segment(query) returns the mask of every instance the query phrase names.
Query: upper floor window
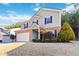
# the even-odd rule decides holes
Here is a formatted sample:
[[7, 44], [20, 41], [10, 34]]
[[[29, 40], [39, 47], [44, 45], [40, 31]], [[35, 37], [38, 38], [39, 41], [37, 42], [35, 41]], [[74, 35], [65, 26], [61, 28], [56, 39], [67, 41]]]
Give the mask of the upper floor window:
[[46, 17], [45, 18], [45, 24], [52, 23], [52, 16], [48, 16]]
[[28, 28], [28, 23], [24, 23], [24, 28]]
[[34, 23], [38, 24], [38, 20], [33, 20], [33, 24]]

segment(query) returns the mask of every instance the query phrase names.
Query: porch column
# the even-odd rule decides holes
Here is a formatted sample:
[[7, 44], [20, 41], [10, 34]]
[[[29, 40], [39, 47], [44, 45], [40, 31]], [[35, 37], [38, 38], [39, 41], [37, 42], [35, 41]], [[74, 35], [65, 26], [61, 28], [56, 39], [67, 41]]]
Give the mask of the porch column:
[[38, 39], [40, 39], [40, 28], [38, 28]]

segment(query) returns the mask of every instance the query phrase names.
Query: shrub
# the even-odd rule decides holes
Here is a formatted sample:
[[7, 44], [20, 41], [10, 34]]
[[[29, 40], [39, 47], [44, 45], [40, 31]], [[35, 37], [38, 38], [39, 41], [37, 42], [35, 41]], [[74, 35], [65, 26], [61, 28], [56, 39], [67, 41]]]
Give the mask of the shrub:
[[75, 35], [71, 27], [68, 23], [69, 22], [65, 22], [62, 27], [58, 35], [58, 41], [65, 42], [69, 42], [70, 40], [74, 40], [75, 39]]
[[56, 39], [50, 40], [44, 40], [38, 39], [40, 40], [36, 39], [31, 40], [34, 42], [45, 42], [43, 43], [48, 42], [48, 43], [51, 42], [57, 42], [57, 40]]
[[41, 42], [41, 39], [32, 39], [33, 42]]

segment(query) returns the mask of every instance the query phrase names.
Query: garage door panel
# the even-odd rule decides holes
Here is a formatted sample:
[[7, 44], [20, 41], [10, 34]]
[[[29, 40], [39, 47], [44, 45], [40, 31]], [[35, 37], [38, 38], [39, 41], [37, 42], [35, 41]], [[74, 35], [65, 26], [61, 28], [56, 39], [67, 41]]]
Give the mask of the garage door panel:
[[25, 32], [27, 33], [21, 33], [17, 34], [17, 41], [29, 41], [30, 38], [29, 35], [30, 37], [29, 32]]

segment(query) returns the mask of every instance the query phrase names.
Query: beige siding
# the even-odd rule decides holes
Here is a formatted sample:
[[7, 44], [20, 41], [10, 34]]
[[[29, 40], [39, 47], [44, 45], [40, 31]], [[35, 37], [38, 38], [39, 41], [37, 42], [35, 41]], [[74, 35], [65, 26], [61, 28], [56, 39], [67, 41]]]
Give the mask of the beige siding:
[[[54, 11], [46, 11], [42, 10], [39, 14], [38, 12], [39, 16], [37, 17], [33, 17], [32, 20], [36, 19], [37, 20], [38, 20], [39, 25], [46, 28], [50, 27], [61, 26], [61, 13], [57, 11], [58, 12]], [[51, 23], [49, 24], [45, 24], [45, 17], [47, 17], [48, 16], [52, 16], [53, 17], [52, 20], [52, 25]]]
[[[32, 26], [33, 19], [34, 20], [38, 20], [38, 24], [42, 27], [46, 28], [59, 26], [61, 27], [61, 11], [57, 10], [50, 9], [52, 10], [48, 9], [41, 9], [43, 10], [39, 10], [30, 20], [32, 21], [28, 24], [30, 28], [31, 25]], [[52, 16], [53, 18], [52, 19], [52, 23], [46, 24], [45, 23], [45, 17], [47, 17], [48, 16]]]

